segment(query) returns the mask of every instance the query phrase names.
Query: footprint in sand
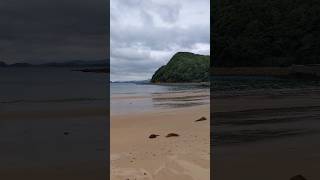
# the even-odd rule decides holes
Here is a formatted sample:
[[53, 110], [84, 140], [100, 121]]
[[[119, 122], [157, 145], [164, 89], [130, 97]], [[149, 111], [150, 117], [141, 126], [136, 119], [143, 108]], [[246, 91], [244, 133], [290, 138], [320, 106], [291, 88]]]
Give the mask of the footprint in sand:
[[121, 155], [119, 154], [111, 154], [110, 156], [110, 160], [113, 161], [117, 160], [121, 158]]
[[168, 156], [168, 161], [155, 171], [154, 176], [154, 180], [159, 180], [163, 178], [167, 179], [171, 177], [172, 178], [176, 178], [187, 180], [205, 180], [210, 179], [210, 172], [209, 168], [205, 168], [193, 162], [192, 162], [185, 160], [180, 159], [176, 156]]
[[148, 172], [144, 169], [126, 168], [115, 168], [111, 170], [111, 179], [114, 180], [154, 180], [150, 174], [149, 172]]

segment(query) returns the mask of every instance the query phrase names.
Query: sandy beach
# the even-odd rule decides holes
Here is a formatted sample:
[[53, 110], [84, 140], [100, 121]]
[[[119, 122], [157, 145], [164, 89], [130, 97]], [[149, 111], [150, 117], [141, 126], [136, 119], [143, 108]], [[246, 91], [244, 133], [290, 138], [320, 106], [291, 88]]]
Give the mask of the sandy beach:
[[[210, 127], [209, 104], [203, 105], [174, 108], [166, 108], [149, 111], [150, 112], [116, 114], [111, 116], [111, 141], [110, 145], [111, 151], [111, 179], [114, 180], [191, 180], [206, 180], [210, 179]], [[170, 133], [175, 133], [179, 135], [178, 137], [165, 137]], [[196, 122], [194, 121], [202, 117], [206, 117], [206, 120]], [[160, 135], [155, 138], [148, 138], [152, 134]], [[173, 96], [172, 94], [168, 94], [168, 98]]]
[[15, 180], [27, 179], [40, 180], [66, 180], [75, 179], [80, 180], [97, 179], [105, 179], [108, 175], [108, 143], [109, 139], [108, 132], [108, 105], [106, 95], [105, 76], [100, 74], [89, 74], [72, 71], [67, 68], [31, 68], [13, 69], [1, 69], [0, 87], [1, 91], [0, 100], [0, 140], [1, 144], [0, 153], [1, 157], [0, 166], [0, 175], [1, 179]]

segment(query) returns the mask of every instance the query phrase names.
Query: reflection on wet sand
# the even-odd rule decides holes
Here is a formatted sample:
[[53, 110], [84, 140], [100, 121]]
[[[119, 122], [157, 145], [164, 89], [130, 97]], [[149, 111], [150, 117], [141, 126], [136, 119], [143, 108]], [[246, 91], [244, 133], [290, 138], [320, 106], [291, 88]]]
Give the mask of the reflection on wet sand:
[[316, 83], [312, 86], [309, 82], [305, 87], [301, 88], [302, 85], [296, 86], [276, 82], [277, 87], [267, 86], [272, 83], [268, 81], [267, 85], [260, 81], [250, 87], [250, 81], [245, 81], [246, 89], [238, 89], [229, 87], [223, 91], [218, 88], [211, 91], [211, 115], [212, 119], [211, 126], [211, 145], [215, 167], [214, 174], [214, 179], [257, 179], [261, 180], [278, 179], [288, 179], [297, 174], [302, 174], [309, 179], [319, 179], [318, 169], [315, 168], [320, 160], [320, 145], [319, 141], [320, 135], [320, 90]]

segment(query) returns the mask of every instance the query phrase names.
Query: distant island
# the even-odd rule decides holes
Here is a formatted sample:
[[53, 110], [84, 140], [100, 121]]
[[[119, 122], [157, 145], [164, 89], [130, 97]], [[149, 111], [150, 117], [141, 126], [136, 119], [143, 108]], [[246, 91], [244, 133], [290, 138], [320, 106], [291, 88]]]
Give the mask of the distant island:
[[38, 64], [24, 63], [26, 62], [20, 63], [16, 63], [8, 64], [4, 62], [0, 61], [0, 67], [3, 68], [17, 67], [21, 68], [34, 67], [61, 67], [78, 68], [73, 70], [74, 71], [86, 72], [103, 73], [108, 73], [110, 72], [109, 67], [109, 60], [105, 59], [106, 60], [77, 60], [61, 62], [53, 62]]
[[152, 77], [151, 82], [154, 83], [179, 83], [200, 82], [209, 82], [209, 78], [210, 56], [206, 55], [201, 55], [188, 52], [178, 52], [173, 56], [167, 64], [161, 67], [156, 71]]
[[83, 69], [76, 69], [72, 71], [86, 72], [99, 73], [109, 73], [109, 72], [108, 68], [92, 68], [88, 69], [90, 68], [87, 68]]

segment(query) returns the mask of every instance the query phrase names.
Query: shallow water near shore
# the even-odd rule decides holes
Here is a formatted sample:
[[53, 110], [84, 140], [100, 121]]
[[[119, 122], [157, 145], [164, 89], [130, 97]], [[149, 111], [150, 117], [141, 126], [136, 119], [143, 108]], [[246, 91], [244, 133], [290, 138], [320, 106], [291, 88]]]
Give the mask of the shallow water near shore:
[[194, 106], [206, 104], [209, 104], [209, 88], [200, 85], [190, 84], [178, 84], [166, 85], [146, 83], [111, 83], [110, 87], [111, 93], [111, 114], [117, 114], [134, 113], [141, 112], [154, 111], [165, 108], [176, 108]]
[[212, 76], [211, 79], [212, 86], [212, 90], [215, 94], [220, 93], [226, 91], [228, 92], [233, 91], [243, 91], [262, 90], [266, 90], [287, 89], [312, 88], [320, 86], [320, 81], [315, 79], [301, 79], [287, 78], [283, 78], [268, 76]]

